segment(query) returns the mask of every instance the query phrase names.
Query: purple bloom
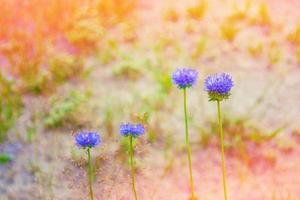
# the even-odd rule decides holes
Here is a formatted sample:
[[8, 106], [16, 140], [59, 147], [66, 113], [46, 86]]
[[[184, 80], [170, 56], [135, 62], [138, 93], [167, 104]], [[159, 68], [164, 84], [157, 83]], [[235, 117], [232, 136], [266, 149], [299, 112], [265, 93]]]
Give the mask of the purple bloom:
[[183, 89], [191, 87], [196, 84], [196, 82], [198, 77], [198, 73], [196, 70], [187, 68], [179, 68], [181, 69], [177, 69], [172, 75], [172, 80], [173, 84], [177, 85], [178, 88]]
[[223, 73], [219, 74], [217, 74], [211, 75], [206, 78], [204, 82], [204, 88], [208, 93], [211, 101], [217, 100], [221, 100], [226, 99], [230, 96], [230, 91], [231, 89], [234, 85], [232, 79], [232, 78], [229, 74]]
[[90, 148], [94, 147], [100, 143], [100, 136], [98, 132], [92, 131], [79, 131], [75, 136], [75, 142], [77, 146], [84, 148]]
[[120, 130], [120, 134], [126, 137], [129, 136], [137, 137], [143, 134], [144, 134], [145, 130], [144, 126], [141, 124], [135, 124], [127, 123], [123, 123], [122, 125], [121, 123]]

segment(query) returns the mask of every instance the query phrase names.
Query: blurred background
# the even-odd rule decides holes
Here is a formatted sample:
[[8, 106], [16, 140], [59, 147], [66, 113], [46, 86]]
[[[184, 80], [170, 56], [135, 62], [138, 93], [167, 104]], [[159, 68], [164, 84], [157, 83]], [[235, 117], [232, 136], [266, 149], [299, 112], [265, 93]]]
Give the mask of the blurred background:
[[85, 152], [75, 147], [73, 136], [76, 131], [84, 129], [101, 131], [102, 145], [92, 152], [95, 174], [94, 190], [96, 199], [111, 200], [132, 200], [130, 173], [127, 151], [129, 145], [118, 134], [120, 123], [126, 121], [145, 123], [147, 132], [136, 144], [137, 189], [141, 200], [186, 200], [189, 195], [188, 172], [184, 143], [183, 102], [182, 92], [172, 85], [170, 75], [177, 67], [189, 66], [198, 70], [200, 79], [196, 87], [188, 90], [188, 109], [196, 192], [201, 200], [223, 199], [221, 167], [215, 102], [208, 102], [207, 94], [203, 90], [203, 80], [206, 75], [219, 72], [226, 72], [232, 74], [235, 84], [231, 98], [223, 103], [224, 122], [229, 196], [231, 200], [300, 200], [300, 194], [300, 89], [300, 2], [296, 0], [190, 0], [183, 1], [163, 0], [0, 0], [0, 200], [82, 200], [88, 198]]

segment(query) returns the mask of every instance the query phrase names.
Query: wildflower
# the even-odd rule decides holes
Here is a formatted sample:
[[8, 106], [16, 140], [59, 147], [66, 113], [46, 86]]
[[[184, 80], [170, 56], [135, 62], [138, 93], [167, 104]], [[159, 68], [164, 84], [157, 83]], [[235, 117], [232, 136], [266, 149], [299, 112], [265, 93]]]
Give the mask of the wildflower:
[[233, 83], [232, 78], [229, 74], [223, 73], [219, 74], [217, 74], [211, 75], [206, 78], [204, 82], [204, 88], [208, 93], [210, 102], [211, 101], [215, 101], [219, 100], [220, 101], [224, 99], [228, 99], [230, 95], [230, 91], [234, 84]]
[[131, 172], [132, 184], [132, 188], [134, 195], [134, 199], [137, 200], [137, 195], [135, 183], [135, 179], [134, 160], [134, 151], [133, 142], [133, 138], [136, 138], [144, 134], [145, 130], [144, 126], [141, 124], [124, 123], [120, 125], [120, 134], [123, 136], [128, 137], [129, 141], [129, 150], [130, 156]]
[[75, 137], [75, 141], [77, 145], [78, 146], [84, 148], [91, 148], [97, 146], [100, 142], [100, 136], [97, 132], [91, 131], [81, 131], [77, 133]]
[[228, 99], [230, 95], [230, 91], [233, 86], [233, 82], [231, 77], [229, 74], [223, 73], [221, 74], [217, 74], [209, 76], [205, 79], [204, 83], [204, 87], [205, 89], [208, 93], [209, 97], [209, 101], [217, 101], [218, 120], [219, 124], [220, 140], [221, 151], [222, 169], [223, 184], [224, 196], [224, 200], [227, 200], [227, 190], [226, 169], [225, 158], [224, 141], [223, 124], [222, 119], [221, 104], [220, 102], [224, 99]]
[[88, 184], [89, 188], [90, 200], [94, 200], [93, 190], [92, 187], [92, 183], [93, 171], [92, 166], [90, 149], [96, 146], [101, 142], [99, 133], [94, 131], [79, 131], [75, 136], [75, 142], [77, 146], [83, 148], [84, 150], [85, 148], [87, 152], [88, 162]]
[[197, 70], [185, 68], [179, 68], [181, 69], [177, 69], [172, 75], [172, 78], [173, 84], [177, 85], [178, 89], [183, 89], [183, 102], [185, 121], [184, 120], [185, 126], [185, 139], [186, 145], [187, 157], [189, 165], [189, 178], [191, 190], [191, 200], [195, 200], [197, 199], [195, 193], [193, 176], [192, 169], [191, 148], [190, 149], [189, 136], [188, 124], [187, 109], [186, 92], [186, 88], [189, 88], [196, 84], [198, 76]]
[[135, 124], [125, 123], [120, 126], [120, 134], [126, 137], [128, 136], [132, 136], [136, 138], [137, 137], [143, 134], [144, 134], [145, 130], [144, 126], [141, 124]]
[[178, 68], [172, 75], [172, 80], [173, 84], [177, 85], [178, 88], [182, 89], [189, 88], [196, 84], [197, 78], [198, 78], [198, 74], [196, 70], [187, 68]]

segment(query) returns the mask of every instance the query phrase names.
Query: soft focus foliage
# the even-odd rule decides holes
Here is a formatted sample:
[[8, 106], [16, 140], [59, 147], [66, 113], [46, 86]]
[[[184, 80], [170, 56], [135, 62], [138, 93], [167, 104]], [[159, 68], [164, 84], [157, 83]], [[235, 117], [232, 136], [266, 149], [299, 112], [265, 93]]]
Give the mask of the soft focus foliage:
[[[191, 149], [194, 160], [195, 183], [199, 199], [220, 199], [219, 168], [219, 143], [216, 110], [207, 100], [207, 95], [212, 100], [223, 100], [230, 95], [230, 99], [223, 102], [225, 151], [229, 175], [229, 191], [240, 191], [230, 195], [234, 199], [297, 199], [300, 195], [298, 187], [299, 177], [294, 171], [299, 171], [299, 84], [300, 48], [299, 1], [203, 0], [175, 1], [119, 0], [0, 0], [0, 160], [0, 199], [32, 200], [47, 199], [86, 199], [86, 152], [75, 147], [72, 133], [78, 130], [100, 130], [103, 141], [101, 148], [92, 151], [95, 197], [99, 199], [132, 199], [128, 179], [128, 138], [119, 135], [141, 135], [146, 130], [146, 134], [138, 139], [134, 138], [137, 185], [141, 199], [164, 199], [177, 200], [188, 199], [186, 173], [182, 173], [185, 165], [185, 144], [183, 140], [182, 92], [177, 89], [194, 88], [188, 93], [187, 106]], [[234, 79], [234, 91], [231, 79], [224, 75], [219, 78], [210, 78], [203, 91], [204, 75], [228, 72]], [[125, 124], [120, 128], [120, 123], [125, 119], [136, 124]], [[193, 69], [175, 69], [179, 66], [192, 66]], [[84, 145], [89, 143], [81, 138], [80, 143]], [[163, 184], [168, 187], [156, 187]], [[263, 192], [256, 188], [264, 188]]]
[[221, 35], [225, 40], [230, 41], [230, 42], [234, 40], [237, 35], [239, 31], [239, 30], [235, 24], [235, 23], [229, 20], [226, 20], [220, 27]]
[[52, 98], [51, 103], [50, 109], [46, 114], [44, 121], [45, 125], [49, 127], [56, 127], [61, 125], [68, 120], [72, 121], [71, 118], [75, 115], [76, 117], [76, 111], [81, 104], [87, 99], [87, 94], [82, 94], [81, 92], [77, 91], [71, 91], [66, 97], [62, 99], [55, 97]]
[[187, 15], [191, 18], [198, 20], [202, 19], [204, 16], [207, 9], [207, 5], [208, 7], [206, 0], [198, 0], [196, 5], [192, 6], [188, 8], [187, 9]]
[[20, 96], [16, 91], [12, 82], [8, 80], [6, 80], [0, 73], [0, 126], [0, 144], [5, 139], [7, 131], [14, 125], [20, 113], [21, 109], [21, 101]]
[[293, 30], [289, 33], [287, 37], [290, 42], [295, 45], [300, 45], [300, 23], [298, 24], [297, 24]]

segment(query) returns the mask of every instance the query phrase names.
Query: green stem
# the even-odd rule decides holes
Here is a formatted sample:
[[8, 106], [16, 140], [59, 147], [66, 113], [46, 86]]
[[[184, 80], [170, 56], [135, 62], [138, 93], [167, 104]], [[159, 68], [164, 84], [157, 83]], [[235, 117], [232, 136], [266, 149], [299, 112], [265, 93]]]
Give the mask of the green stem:
[[222, 123], [222, 117], [221, 110], [220, 101], [217, 101], [218, 113], [219, 128], [220, 134], [221, 153], [222, 163], [222, 171], [223, 181], [224, 195], [224, 199], [227, 200], [227, 195], [226, 174], [225, 156], [224, 149], [224, 139]]
[[194, 189], [194, 184], [192, 171], [192, 167], [191, 152], [189, 140], [188, 123], [187, 115], [186, 96], [186, 89], [184, 89], [184, 107], [185, 123], [185, 133], [186, 139], [185, 137], [186, 142], [186, 146], [187, 154], [189, 165], [189, 171], [191, 191], [192, 195], [191, 200], [196, 199]]
[[92, 177], [93, 179], [92, 175], [93, 177], [92, 170], [92, 165], [91, 161], [90, 148], [87, 148], [88, 160], [88, 182], [89, 186], [90, 200], [94, 200], [94, 197], [92, 187]]
[[132, 189], [134, 194], [135, 200], [137, 200], [137, 194], [135, 186], [135, 177], [134, 164], [134, 160], [133, 156], [134, 158], [133, 142], [133, 140], [132, 142], [133, 138], [130, 134], [129, 138], [130, 142], [130, 157], [131, 167], [132, 183]]

